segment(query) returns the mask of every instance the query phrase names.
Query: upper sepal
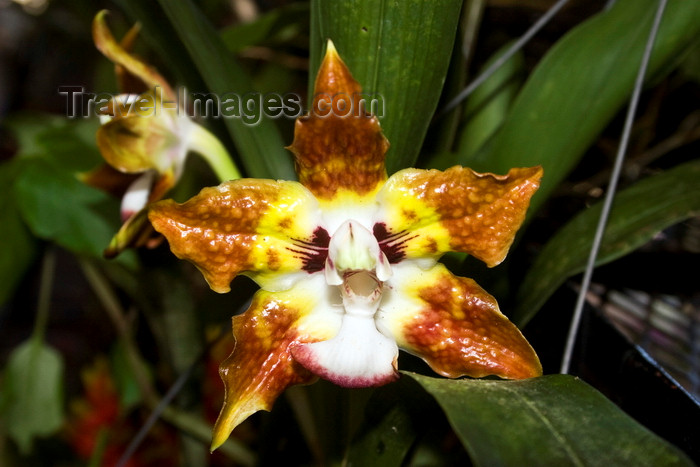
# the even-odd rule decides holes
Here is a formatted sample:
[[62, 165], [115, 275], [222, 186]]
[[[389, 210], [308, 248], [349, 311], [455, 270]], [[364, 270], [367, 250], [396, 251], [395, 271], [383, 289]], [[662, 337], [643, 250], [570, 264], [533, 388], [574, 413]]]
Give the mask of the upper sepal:
[[295, 156], [297, 173], [300, 181], [321, 201], [330, 201], [347, 191], [362, 196], [372, 193], [386, 180], [385, 155], [389, 145], [382, 133], [378, 119], [368, 113], [366, 108], [367, 96], [363, 96], [360, 84], [355, 80], [329, 40], [326, 54], [316, 77], [312, 107], [307, 115], [296, 120], [293, 144], [289, 148]]

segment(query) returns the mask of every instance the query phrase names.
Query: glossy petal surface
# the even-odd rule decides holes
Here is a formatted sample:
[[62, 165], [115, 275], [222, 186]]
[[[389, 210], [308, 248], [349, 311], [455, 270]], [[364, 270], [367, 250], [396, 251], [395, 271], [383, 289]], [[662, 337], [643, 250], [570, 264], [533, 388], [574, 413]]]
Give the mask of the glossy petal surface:
[[351, 193], [361, 196], [373, 193], [386, 178], [384, 159], [388, 144], [381, 131], [378, 119], [365, 113], [360, 86], [354, 79], [330, 42], [327, 52], [320, 67], [315, 84], [315, 92], [312, 109], [307, 116], [301, 117], [296, 122], [294, 140], [289, 149], [294, 153], [299, 180], [322, 202], [333, 200], [340, 195]]
[[298, 183], [255, 179], [243, 179], [225, 183], [217, 187], [206, 188], [184, 204], [178, 204], [170, 199], [151, 205], [149, 217], [155, 229], [166, 237], [174, 254], [193, 263], [198, 267], [213, 290], [222, 293], [230, 290], [230, 283], [238, 273], [245, 273], [269, 290], [286, 290], [299, 278], [307, 278], [311, 273], [323, 270], [329, 239], [327, 232], [320, 225], [318, 203], [308, 190]]
[[289, 291], [273, 293], [262, 291], [257, 292], [248, 311], [244, 314], [233, 318], [233, 333], [236, 340], [235, 349], [229, 358], [221, 364], [220, 373], [225, 386], [225, 398], [224, 405], [215, 425], [212, 446], [213, 451], [226, 440], [233, 429], [250, 415], [260, 410], [270, 410], [277, 397], [290, 385], [311, 383], [316, 377], [293, 359], [292, 350], [295, 346], [327, 339], [336, 334], [340, 326], [340, 313], [334, 312], [332, 302], [335, 298], [325, 294], [323, 274], [314, 274], [309, 281], [302, 282]]
[[490, 267], [498, 264], [504, 259], [517, 231], [524, 219], [531, 198], [538, 187], [542, 172], [540, 167], [511, 169], [507, 175], [481, 174], [467, 168], [453, 167], [445, 171], [406, 169], [394, 174], [378, 194], [377, 198], [382, 207], [375, 233], [386, 249], [393, 253], [387, 255], [392, 262], [407, 258], [430, 256], [436, 257], [448, 251], [465, 252], [483, 261]]
[[399, 347], [422, 358], [439, 374], [453, 378], [462, 376], [481, 377], [492, 375], [512, 379], [528, 378], [541, 375], [542, 370], [538, 357], [516, 326], [501, 313], [495, 299], [476, 284], [473, 280], [452, 275], [443, 265], [439, 264], [425, 271], [407, 262], [394, 267], [394, 275], [388, 283], [391, 288], [386, 301], [382, 303], [379, 324], [393, 334]]

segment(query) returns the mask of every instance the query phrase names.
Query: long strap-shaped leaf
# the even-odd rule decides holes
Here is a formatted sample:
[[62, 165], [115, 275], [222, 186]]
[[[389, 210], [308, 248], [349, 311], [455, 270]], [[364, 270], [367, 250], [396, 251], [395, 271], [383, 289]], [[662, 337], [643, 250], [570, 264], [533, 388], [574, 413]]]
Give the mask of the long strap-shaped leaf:
[[520, 381], [448, 380], [407, 373], [437, 400], [476, 466], [581, 466], [693, 466], [692, 462], [682, 452], [640, 425], [597, 391], [579, 379], [568, 375], [552, 375]]
[[[220, 97], [231, 92], [243, 97], [253, 90], [251, 82], [243, 68], [228, 51], [214, 28], [190, 0], [158, 0], [186, 47], [210, 91]], [[273, 121], [262, 118], [256, 125], [247, 125], [239, 118], [224, 118], [227, 127], [249, 176], [264, 178], [286, 179], [291, 180], [296, 177], [291, 160], [291, 154], [284, 149], [285, 145]]]
[[[656, 8], [656, 0], [619, 0], [613, 8], [590, 19], [570, 32], [554, 46], [536, 68], [518, 97], [505, 124], [493, 139], [493, 144], [476, 158], [465, 163], [477, 170], [504, 173], [512, 167], [543, 165], [545, 173], [540, 189], [532, 200], [531, 211], [541, 204], [568, 174], [595, 139], [629, 98]], [[700, 33], [700, 1], [670, 0], [666, 9], [650, 62], [648, 76], [654, 76], [679, 55]]]
[[350, 2], [330, 0], [313, 0], [312, 5], [312, 72], [319, 66], [323, 44], [328, 39], [332, 39], [341, 56], [363, 88], [365, 94], [382, 96], [383, 115], [379, 115], [383, 130], [391, 145], [387, 158], [388, 173], [414, 165], [438, 102], [449, 64], [461, 8], [462, 0], [405, 0], [398, 2], [383, 0], [362, 0]]
[[[611, 210], [606, 231], [602, 239], [596, 265], [605, 264], [630, 252], [647, 242], [660, 231], [669, 226], [700, 213], [700, 160], [696, 160], [640, 181], [633, 186], [617, 193], [614, 205]], [[531, 319], [548, 298], [567, 278], [583, 271], [602, 207], [600, 203], [581, 213], [560, 230], [543, 248], [519, 288], [513, 320], [521, 327]]]

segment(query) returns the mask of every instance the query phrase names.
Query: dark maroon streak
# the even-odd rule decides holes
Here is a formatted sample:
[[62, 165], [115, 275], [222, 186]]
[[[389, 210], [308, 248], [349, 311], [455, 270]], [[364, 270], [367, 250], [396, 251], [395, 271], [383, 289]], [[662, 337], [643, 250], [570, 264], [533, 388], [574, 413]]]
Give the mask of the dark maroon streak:
[[328, 247], [330, 240], [330, 236], [326, 230], [321, 227], [317, 227], [310, 241], [294, 240], [303, 249], [297, 249], [287, 248], [293, 252], [299, 254], [303, 262], [303, 270], [309, 273], [314, 273], [323, 270], [325, 266], [325, 261], [328, 255]]
[[385, 223], [376, 223], [373, 227], [373, 233], [379, 244], [381, 250], [385, 255], [390, 263], [394, 264], [399, 262], [405, 258], [405, 242], [416, 237], [414, 236], [406, 237], [410, 234], [405, 231], [392, 234], [388, 232]]

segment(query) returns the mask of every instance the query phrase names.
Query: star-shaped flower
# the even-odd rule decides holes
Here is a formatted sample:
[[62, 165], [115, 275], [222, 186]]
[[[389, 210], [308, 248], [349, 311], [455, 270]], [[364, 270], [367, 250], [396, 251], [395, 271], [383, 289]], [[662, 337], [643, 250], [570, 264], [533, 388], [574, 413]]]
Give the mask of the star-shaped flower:
[[[206, 160], [222, 181], [241, 177], [229, 155], [217, 138], [190, 118], [186, 109], [180, 107], [178, 97], [163, 76], [154, 68], [141, 60], [130, 52], [139, 30], [138, 25], [131, 29], [120, 43], [115, 40], [105, 21], [107, 10], [98, 12], [93, 22], [93, 37], [96, 47], [115, 64], [115, 71], [123, 93], [113, 97], [105, 106], [106, 110], [100, 117], [102, 124], [97, 133], [97, 144], [104, 159], [111, 168], [131, 177], [120, 177], [129, 183], [122, 196], [121, 213], [123, 225], [105, 252], [106, 256], [114, 256], [129, 246], [152, 245], [152, 230], [147, 220], [146, 205], [161, 199], [179, 180], [184, 170], [187, 154], [197, 152]], [[86, 177], [99, 185], [107, 185], [104, 175], [111, 172], [101, 169]]]
[[313, 111], [297, 121], [292, 149], [300, 182], [244, 179], [205, 189], [183, 205], [167, 200], [151, 206], [149, 217], [155, 229], [166, 237], [174, 254], [196, 264], [214, 291], [224, 293], [238, 274], [249, 276], [261, 286], [247, 312], [232, 319], [236, 348], [219, 370], [226, 389], [226, 399], [214, 430], [213, 450], [224, 442], [234, 427], [258, 410], [269, 410], [277, 397], [290, 385], [309, 383], [319, 376], [345, 387], [378, 386], [397, 379], [398, 348], [423, 358], [437, 373], [448, 377], [496, 375], [505, 378], [528, 378], [542, 374], [538, 357], [517, 328], [501, 313], [495, 300], [472, 280], [454, 276], [436, 260], [447, 251], [466, 252], [494, 267], [504, 259], [542, 175], [540, 167], [512, 169], [506, 176], [479, 173], [456, 166], [445, 171], [405, 169], [387, 178], [383, 159], [388, 146], [376, 118], [362, 112], [361, 90], [330, 42], [315, 84]]

